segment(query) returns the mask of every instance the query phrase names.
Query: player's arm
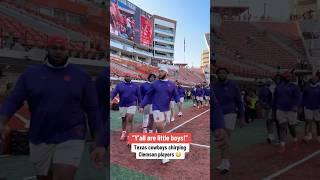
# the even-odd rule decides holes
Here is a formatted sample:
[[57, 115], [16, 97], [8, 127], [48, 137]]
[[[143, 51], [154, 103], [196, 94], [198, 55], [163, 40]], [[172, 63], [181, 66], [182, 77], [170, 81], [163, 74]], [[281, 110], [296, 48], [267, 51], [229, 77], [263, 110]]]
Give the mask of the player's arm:
[[274, 91], [272, 105], [272, 109], [275, 115], [277, 109], [277, 105], [278, 95], [278, 86], [277, 86]]
[[152, 85], [150, 89], [145, 95], [142, 100], [142, 102], [140, 104], [140, 112], [143, 112], [143, 108], [147, 105], [147, 101], [148, 103], [153, 98], [155, 90], [154, 85]]
[[[145, 96], [145, 92], [143, 84], [141, 84], [139, 88], [140, 88], [140, 93], [142, 98]], [[143, 99], [141, 99], [141, 100], [142, 100]]]
[[110, 99], [110, 95], [108, 91], [109, 84], [109, 74], [107, 70], [104, 70], [96, 79], [96, 88], [98, 100], [99, 107], [107, 107], [108, 100]]
[[212, 109], [210, 119], [211, 121], [210, 126], [212, 131], [215, 138], [215, 142], [216, 142], [218, 148], [223, 149], [227, 147], [228, 145], [228, 138], [226, 130], [224, 129], [225, 127], [224, 118], [222, 110], [219, 105], [216, 99], [214, 94], [211, 95], [214, 96], [210, 99], [214, 99], [212, 101]]
[[182, 93], [183, 97], [186, 97], [186, 93], [184, 88], [182, 88]]
[[136, 95], [137, 93], [138, 103], [138, 107], [140, 105], [142, 100], [141, 97], [141, 91], [140, 91], [138, 86], [137, 85]]
[[301, 94], [301, 102], [300, 100], [299, 108], [304, 108], [305, 104], [305, 100], [306, 92], [305, 88], [304, 88]]
[[265, 101], [266, 103], [265, 98], [265, 94], [263, 94], [263, 90], [261, 89], [260, 88], [258, 95], [258, 101], [264, 108], [265, 106]]
[[26, 74], [22, 74], [18, 80], [13, 91], [9, 94], [4, 103], [0, 108], [0, 134], [1, 134], [5, 125], [8, 121], [14, 114], [15, 112], [23, 106], [24, 100], [25, 100], [27, 96], [26, 79]]
[[211, 117], [211, 130], [214, 131], [218, 129], [222, 129], [225, 128], [224, 118], [223, 117], [223, 113], [221, 108], [218, 103], [214, 93], [212, 93], [212, 105], [213, 109], [211, 113], [212, 113], [210, 117]]
[[239, 118], [242, 119], [244, 118], [244, 114], [243, 103], [241, 99], [241, 95], [239, 87], [235, 84], [235, 102], [237, 106]]
[[298, 107], [300, 106], [302, 99], [302, 97], [300, 89], [298, 86], [295, 86], [294, 93], [296, 98], [295, 99], [295, 104], [294, 111], [298, 111]]
[[112, 101], [119, 93], [119, 84], [117, 85], [116, 86], [112, 92], [111, 95], [110, 101]]
[[109, 80], [108, 76], [110, 75], [106, 69], [101, 75], [97, 77], [96, 82], [96, 86], [98, 101], [100, 113], [100, 119], [104, 125], [103, 124], [102, 128], [97, 136], [98, 140], [96, 141], [96, 145], [91, 153], [90, 157], [94, 167], [97, 168], [102, 168], [105, 160], [105, 156], [106, 150], [105, 150], [108, 146], [110, 141], [109, 138], [109, 124], [110, 120], [109, 116], [108, 105], [107, 103], [109, 98], [109, 93], [107, 88], [109, 88], [108, 84]]
[[[174, 98], [176, 103], [178, 104], [182, 104], [182, 102], [180, 102], [180, 95], [179, 95], [177, 87], [176, 86], [174, 87], [173, 96]], [[179, 112], [181, 112], [181, 106], [178, 106]]]
[[100, 114], [100, 118], [103, 124], [104, 124], [103, 129], [100, 134], [100, 140], [99, 142], [101, 146], [107, 146], [109, 143], [109, 134], [107, 130], [109, 129], [109, 124], [110, 120], [109, 116], [108, 103], [109, 97], [110, 95], [108, 91], [109, 85], [108, 87], [109, 81], [109, 74], [107, 70], [108, 69], [104, 70], [102, 74], [96, 78], [96, 89], [97, 93], [98, 103]]
[[84, 110], [87, 115], [89, 127], [95, 138], [95, 144], [99, 144], [99, 135], [101, 128], [103, 125], [100, 115], [97, 97], [97, 92], [90, 77], [87, 77], [86, 82], [83, 93], [83, 99], [82, 104], [81, 104]]
[[174, 99], [176, 103], [180, 103], [180, 96], [177, 88], [175, 85], [174, 90], [172, 96]]

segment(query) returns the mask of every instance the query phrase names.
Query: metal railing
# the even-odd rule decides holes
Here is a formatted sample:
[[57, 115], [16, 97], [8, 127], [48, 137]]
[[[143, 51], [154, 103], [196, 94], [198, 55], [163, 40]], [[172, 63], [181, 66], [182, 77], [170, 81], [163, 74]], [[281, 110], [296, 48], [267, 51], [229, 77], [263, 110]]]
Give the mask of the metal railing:
[[170, 34], [174, 34], [174, 31], [172, 30], [167, 30], [159, 28], [155, 28], [155, 30], [168, 33]]
[[171, 47], [163, 46], [156, 45], [153, 47], [161, 48], [162, 49], [173, 50], [175, 49]]
[[154, 39], [162, 40], [172, 42], [174, 42], [174, 40], [169, 38], [163, 38], [155, 36]]

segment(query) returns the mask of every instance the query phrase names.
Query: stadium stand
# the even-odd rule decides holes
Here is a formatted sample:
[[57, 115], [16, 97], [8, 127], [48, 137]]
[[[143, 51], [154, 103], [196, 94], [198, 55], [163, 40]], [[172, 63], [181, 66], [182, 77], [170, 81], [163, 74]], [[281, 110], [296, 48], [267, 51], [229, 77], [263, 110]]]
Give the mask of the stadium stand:
[[[131, 74], [134, 79], [139, 80], [145, 80], [150, 72], [151, 73], [157, 74], [159, 69], [159, 67], [154, 66], [127, 58], [120, 57], [118, 56], [113, 55], [112, 54], [110, 63], [111, 67], [111, 75], [114, 77], [120, 77], [125, 76], [123, 75], [127, 73]], [[191, 68], [183, 67], [179, 67], [172, 65], [160, 64], [157, 66], [167, 66], [169, 70], [170, 80], [174, 81], [178, 80], [179, 81], [184, 85], [192, 85], [202, 83], [205, 81], [204, 73], [202, 70]]]
[[[235, 50], [239, 52], [243, 56], [257, 63], [258, 63], [273, 67], [281, 66], [283, 68], [290, 68], [297, 63], [295, 56], [273, 41], [267, 36], [266, 31], [260, 31], [251, 23], [247, 22], [227, 21], [223, 21], [221, 26], [218, 30], [224, 40], [224, 47], [230, 50]], [[268, 56], [265, 55], [268, 54]]]
[[[26, 2], [10, 1], [4, 0], [0, 4], [4, 6], [11, 11], [26, 15], [29, 17], [37, 18], [39, 24], [40, 23], [44, 22], [54, 27], [63, 28], [68, 32], [73, 32], [80, 33], [86, 37], [87, 41], [77, 41], [70, 39], [69, 49], [71, 57], [99, 60], [104, 57], [104, 52], [106, 49], [105, 35], [106, 29], [100, 22], [106, 22], [106, 12], [100, 6], [93, 4], [89, 7], [80, 3], [68, 1], [67, 5], [63, 0], [55, 3], [50, 3], [50, 1], [38, 1]], [[11, 38], [22, 43], [22, 46], [27, 50], [33, 47], [44, 48], [47, 37], [49, 34], [45, 32], [40, 32], [35, 29], [22, 24], [14, 18], [1, 13], [0, 15], [1, 19], [1, 39], [6, 39]], [[41, 12], [39, 7], [48, 7], [56, 10], [58, 7], [62, 11], [63, 17], [55, 14], [55, 16], [51, 16]], [[80, 15], [82, 21], [77, 18], [72, 18], [72, 13], [76, 13]], [[91, 15], [85, 16], [88, 12], [89, 10]], [[69, 17], [65, 15], [69, 13]], [[10, 37], [11, 33], [13, 37]]]
[[281, 70], [292, 69], [311, 69], [310, 62], [307, 52], [307, 47], [305, 47], [304, 33], [301, 29], [299, 21], [282, 22], [262, 21], [256, 22], [240, 21], [232, 19], [223, 19], [219, 25], [219, 27], [213, 30], [213, 35], [216, 58], [221, 59], [221, 61], [218, 61], [217, 66], [229, 68], [233, 74], [242, 77], [246, 77], [267, 78], [273, 76]]

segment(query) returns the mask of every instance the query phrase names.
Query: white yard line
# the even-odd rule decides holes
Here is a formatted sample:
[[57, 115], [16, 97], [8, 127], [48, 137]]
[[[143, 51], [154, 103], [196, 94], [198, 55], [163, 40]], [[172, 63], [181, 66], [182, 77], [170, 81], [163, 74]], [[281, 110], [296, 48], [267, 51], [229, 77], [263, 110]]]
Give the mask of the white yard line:
[[197, 147], [202, 147], [210, 149], [210, 146], [206, 145], [199, 144], [195, 143], [190, 143], [190, 145], [199, 146]]
[[[211, 110], [207, 110], [203, 112], [184, 122], [168, 131], [166, 132], [170, 133], [181, 127], [186, 124], [197, 118], [210, 111]], [[209, 148], [210, 150], [210, 146], [206, 145], [199, 144], [195, 143], [190, 143], [190, 145], [199, 146], [197, 147]]]
[[28, 177], [25, 177], [24, 180], [35, 179], [36, 179], [36, 176], [32, 176]]
[[[203, 112], [202, 113], [197, 115], [198, 116], [194, 116], [194, 117], [190, 119], [175, 127], [168, 131], [166, 132], [170, 133], [174, 131], [184, 125], [197, 118], [210, 111], [211, 110], [207, 110]], [[210, 121], [209, 118], [208, 121]]]
[[282, 174], [283, 174], [293, 168], [297, 166], [314, 157], [320, 154], [320, 150], [319, 150], [315, 152], [298, 161], [297, 161], [282, 169], [276, 172], [265, 178], [262, 179], [265, 180], [271, 180], [271, 179], [281, 175]]

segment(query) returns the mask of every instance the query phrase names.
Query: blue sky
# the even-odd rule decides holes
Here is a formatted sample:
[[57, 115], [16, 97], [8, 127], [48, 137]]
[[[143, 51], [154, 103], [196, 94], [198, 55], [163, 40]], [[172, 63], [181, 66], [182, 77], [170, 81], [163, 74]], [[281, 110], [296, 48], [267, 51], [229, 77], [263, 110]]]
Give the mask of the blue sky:
[[204, 34], [209, 32], [210, 26], [210, 0], [144, 0], [128, 0], [142, 9], [151, 14], [154, 14], [176, 20], [177, 22], [177, 26], [175, 44], [175, 53], [174, 62], [184, 62], [184, 36], [186, 39], [186, 49], [185, 56], [186, 62], [189, 66], [193, 66], [200, 67], [201, 51], [207, 48], [205, 41]]

